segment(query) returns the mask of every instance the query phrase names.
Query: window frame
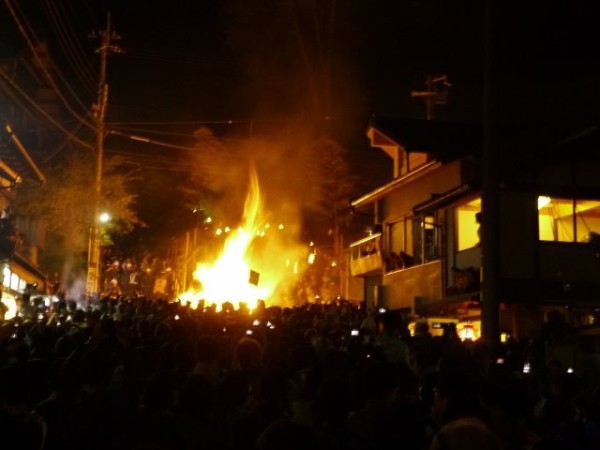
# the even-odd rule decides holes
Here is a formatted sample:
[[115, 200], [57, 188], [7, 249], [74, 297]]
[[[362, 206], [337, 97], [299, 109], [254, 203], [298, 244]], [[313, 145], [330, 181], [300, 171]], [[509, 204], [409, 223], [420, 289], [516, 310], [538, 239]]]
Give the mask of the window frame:
[[[584, 244], [589, 242], [589, 237], [592, 232], [600, 233], [600, 223], [597, 231], [587, 225], [582, 214], [587, 211], [598, 208], [600, 211], [600, 200], [596, 199], [579, 198], [552, 196], [540, 193], [537, 197], [538, 210], [537, 215], [537, 238], [539, 242], [559, 242], [569, 244]], [[562, 203], [570, 203], [570, 214], [565, 214], [557, 218], [552, 214], [543, 214], [542, 211], [547, 208], [551, 202]], [[556, 221], [562, 218], [569, 219], [572, 230], [572, 239], [561, 239], [556, 223]], [[543, 216], [548, 216], [551, 222], [553, 239], [542, 239], [542, 223], [540, 219]], [[578, 204], [580, 205], [584, 202], [596, 202], [599, 204], [591, 208], [582, 211], [578, 211]], [[549, 202], [541, 206], [542, 198]]]
[[[441, 259], [442, 237], [443, 233], [440, 231], [441, 227], [438, 222], [438, 211], [434, 211], [417, 215], [413, 214], [409, 214], [388, 222], [385, 225], [386, 252], [387, 256], [390, 260], [390, 269], [386, 264], [385, 269], [385, 273], [401, 270]], [[433, 257], [423, 258], [423, 250], [427, 256], [427, 249], [422, 246], [425, 244], [424, 235], [424, 231], [432, 229], [433, 241]], [[400, 256], [401, 252], [406, 253], [411, 259], [411, 264], [407, 266], [395, 267], [391, 260], [396, 255]], [[399, 233], [393, 233], [394, 226], [402, 226], [401, 245], [397, 246], [394, 243], [394, 236]], [[432, 219], [426, 223], [432, 228], [422, 226], [423, 220], [430, 218]]]
[[478, 213], [480, 214], [482, 210], [481, 206], [482, 204], [482, 199], [481, 195], [470, 197], [456, 204], [452, 208], [452, 216], [454, 231], [454, 244], [456, 253], [471, 250], [480, 247], [481, 243], [480, 239], [476, 240], [472, 246], [461, 247], [461, 229], [459, 215], [459, 211], [472, 203], [476, 203], [473, 207], [478, 207], [473, 214], [472, 224], [475, 228], [475, 233], [479, 234], [482, 224], [477, 222], [476, 218]]

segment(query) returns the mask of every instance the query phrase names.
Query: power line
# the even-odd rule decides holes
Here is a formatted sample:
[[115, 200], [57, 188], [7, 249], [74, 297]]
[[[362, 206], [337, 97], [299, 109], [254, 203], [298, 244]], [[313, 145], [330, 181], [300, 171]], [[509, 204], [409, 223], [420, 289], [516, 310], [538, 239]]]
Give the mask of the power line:
[[[112, 126], [129, 125], [194, 125], [227, 124], [242, 124], [263, 123], [280, 123], [303, 122], [303, 119], [290, 118], [266, 119], [256, 119], [252, 118], [250, 119], [220, 119], [208, 120], [200, 119], [196, 120], [150, 121], [130, 121], [108, 122], [106, 124]], [[330, 121], [330, 117], [324, 117], [320, 119], [312, 119], [315, 120]]]
[[152, 139], [147, 137], [134, 135], [121, 132], [117, 130], [111, 129], [106, 132], [109, 134], [115, 135], [127, 138], [134, 141], [152, 144], [164, 147], [173, 148], [190, 151], [197, 151], [198, 149], [193, 147], [178, 145]]
[[125, 131], [131, 133], [136, 133], [140, 132], [150, 134], [166, 136], [170, 136], [190, 138], [191, 136], [189, 132], [160, 131], [160, 130], [144, 128], [130, 127], [125, 127], [115, 126], [120, 131]]
[[177, 54], [172, 52], [158, 52], [153, 50], [130, 48], [126, 48], [127, 56], [133, 58], [152, 61], [176, 63], [195, 65], [208, 65], [213, 68], [216, 65], [221, 65], [234, 66], [233, 61], [228, 61], [209, 59], [200, 59], [192, 57], [188, 55]]
[[81, 128], [82, 124], [83, 123], [80, 123], [71, 131], [70, 135], [65, 138], [62, 143], [55, 148], [54, 151], [49, 154], [43, 161], [45, 164], [53, 158], [65, 148], [67, 143], [71, 140], [70, 136], [74, 135], [74, 132], [79, 130]]
[[[11, 3], [11, 0], [5, 0], [5, 3], [11, 15], [32, 53], [41, 70], [44, 74], [47, 81], [58, 96], [68, 111], [90, 129], [94, 129], [93, 125], [80, 115], [73, 109], [56, 84], [52, 76], [45, 66], [39, 55], [38, 51], [18, 17]], [[76, 99], [80, 102], [84, 109], [86, 108], [75, 95]], [[48, 59], [51, 60], [51, 59], [48, 55]]]
[[191, 125], [214, 124], [237, 124], [241, 123], [245, 124], [255, 121], [251, 119], [236, 119], [234, 120], [202, 120], [170, 121], [142, 121], [144, 122], [135, 121], [107, 122], [107, 125], [113, 126], [126, 125]]
[[132, 158], [130, 161], [139, 165], [146, 169], [170, 171], [189, 172], [194, 170], [198, 167], [194, 164], [176, 163], [167, 157], [162, 158], [160, 157], [147, 157], [136, 153], [105, 149], [105, 154], [106, 153], [127, 158]]
[[[80, 41], [73, 37], [74, 33], [69, 33], [69, 29], [64, 23], [59, 12], [55, 9], [57, 6], [53, 1], [43, 1], [49, 22], [53, 29], [58, 42], [71, 65], [75, 74], [81, 81], [86, 89], [93, 94], [95, 90], [95, 79], [92, 73], [91, 66], [85, 57], [80, 54], [85, 52], [81, 48]], [[72, 45], [73, 41], [78, 45]]]
[[10, 87], [19, 93], [30, 105], [34, 107], [39, 114], [40, 114], [52, 125], [74, 141], [85, 148], [93, 150], [93, 147], [88, 143], [78, 138], [65, 128], [52, 117], [42, 108], [26, 93], [22, 90], [18, 84], [14, 82], [2, 68], [0, 68], [0, 76], [9, 83]]

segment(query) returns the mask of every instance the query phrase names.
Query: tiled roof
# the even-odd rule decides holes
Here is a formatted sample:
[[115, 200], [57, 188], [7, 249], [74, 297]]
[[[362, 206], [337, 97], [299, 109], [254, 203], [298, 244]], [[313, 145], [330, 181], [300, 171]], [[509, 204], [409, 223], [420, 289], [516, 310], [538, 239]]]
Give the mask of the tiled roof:
[[450, 157], [481, 154], [483, 138], [482, 129], [480, 125], [447, 122], [434, 120], [401, 119], [395, 118], [373, 117], [369, 123], [369, 127], [375, 129], [403, 147], [408, 152], [423, 152], [436, 155], [436, 159], [443, 159]]

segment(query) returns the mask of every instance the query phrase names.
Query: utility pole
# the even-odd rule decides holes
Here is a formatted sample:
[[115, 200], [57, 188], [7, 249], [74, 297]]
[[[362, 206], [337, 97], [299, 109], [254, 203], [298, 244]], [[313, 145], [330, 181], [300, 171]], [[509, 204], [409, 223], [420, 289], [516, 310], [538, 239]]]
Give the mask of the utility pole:
[[496, 70], [496, 59], [498, 32], [497, 16], [501, 3], [494, 0], [486, 0], [484, 10], [484, 63], [483, 67], [484, 81], [483, 116], [482, 196], [482, 228], [483, 232], [481, 241], [482, 257], [482, 285], [481, 296], [482, 312], [481, 316], [482, 332], [482, 339], [493, 349], [498, 345], [500, 333], [500, 314], [499, 310], [500, 296], [500, 240], [501, 236], [499, 226], [500, 212], [499, 179], [498, 117], [497, 93], [499, 88]]
[[434, 117], [434, 105], [442, 105], [447, 104], [448, 88], [452, 86], [449, 82], [447, 76], [443, 75], [435, 77], [428, 75], [426, 79], [424, 91], [411, 91], [411, 97], [416, 98], [423, 98], [426, 105], [426, 119], [431, 121]]
[[108, 85], [106, 81], [106, 74], [107, 56], [109, 52], [120, 52], [119, 48], [111, 43], [121, 38], [111, 29], [110, 12], [107, 17], [107, 25], [105, 30], [95, 33], [90, 36], [101, 40], [100, 46], [96, 51], [100, 56], [100, 67], [97, 98], [97, 102], [93, 105], [93, 113], [96, 130], [96, 141], [95, 145], [96, 155], [96, 170], [94, 196], [94, 210], [90, 232], [88, 251], [88, 262], [86, 286], [87, 294], [92, 295], [99, 292], [100, 262], [100, 240], [101, 236], [100, 213], [100, 207], [102, 192], [103, 155], [104, 151], [105, 127], [105, 118], [108, 100]]

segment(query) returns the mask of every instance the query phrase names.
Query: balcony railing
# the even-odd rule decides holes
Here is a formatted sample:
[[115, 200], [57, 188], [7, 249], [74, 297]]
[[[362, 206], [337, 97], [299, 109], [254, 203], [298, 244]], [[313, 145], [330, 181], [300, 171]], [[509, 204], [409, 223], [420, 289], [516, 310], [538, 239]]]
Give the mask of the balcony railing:
[[354, 276], [364, 276], [377, 274], [381, 273], [383, 266], [383, 262], [381, 250], [381, 233], [376, 233], [358, 241], [353, 242], [350, 246], [350, 251], [351, 257], [350, 262], [351, 274]]

